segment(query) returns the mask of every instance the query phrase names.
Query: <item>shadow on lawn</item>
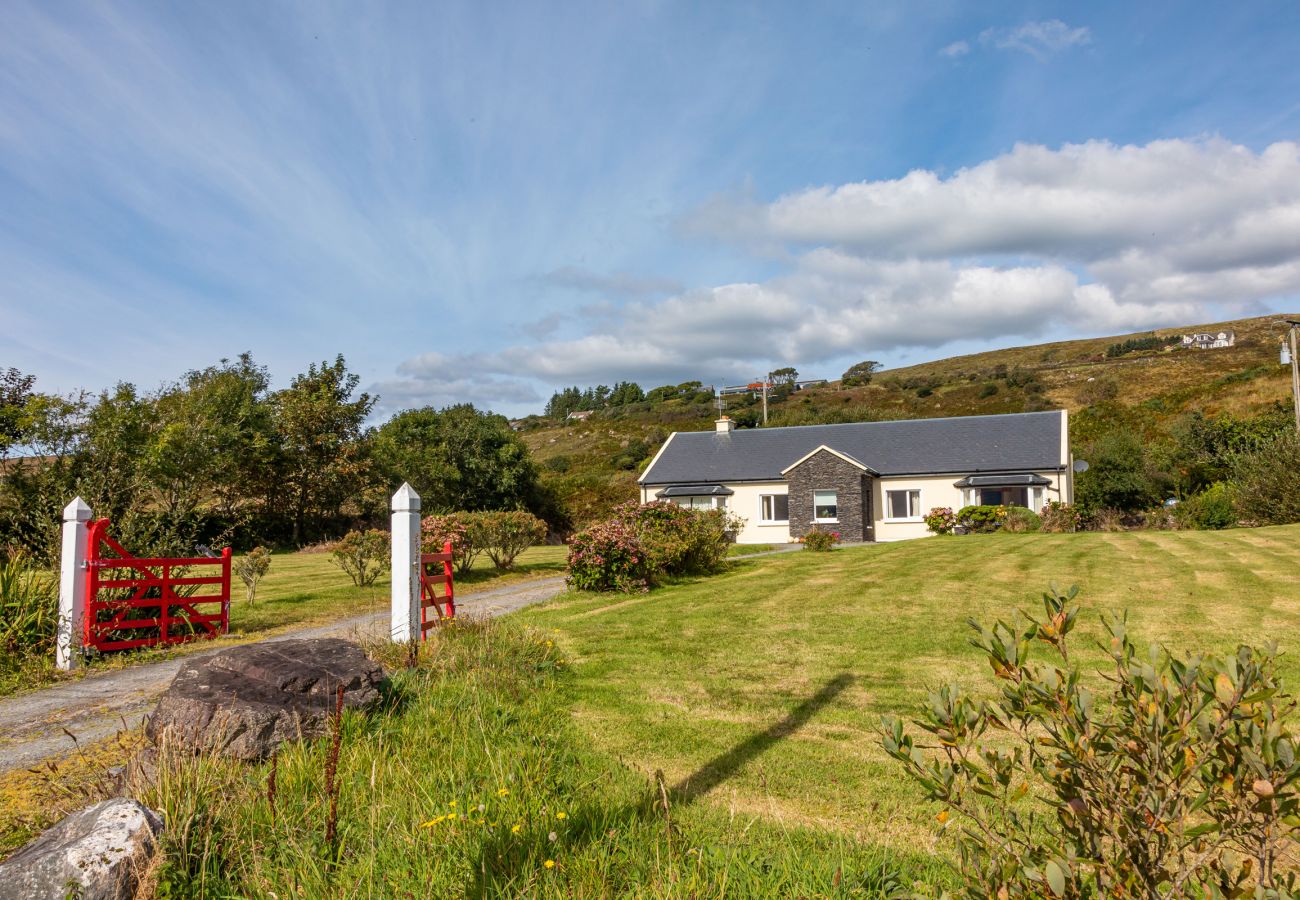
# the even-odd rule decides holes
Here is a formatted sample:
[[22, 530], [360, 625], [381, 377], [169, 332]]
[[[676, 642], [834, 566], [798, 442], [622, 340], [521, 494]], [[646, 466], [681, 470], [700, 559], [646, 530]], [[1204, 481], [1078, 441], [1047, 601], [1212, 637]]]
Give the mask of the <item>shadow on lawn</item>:
[[[687, 805], [709, 793], [775, 744], [795, 734], [823, 708], [834, 701], [854, 680], [850, 673], [840, 673], [779, 721], [730, 748], [675, 785], [663, 785], [660, 772], [637, 802], [626, 804], [588, 802], [571, 810], [564, 845], [553, 846], [548, 831], [558, 822], [554, 820], [528, 824], [528, 831], [521, 835], [495, 834], [482, 846], [470, 880], [469, 894], [475, 896], [506, 894], [533, 889], [537, 871], [536, 847], [547, 848], [541, 852], [563, 858], [579, 847], [604, 844], [605, 862], [619, 870], [630, 886], [636, 881], [635, 873], [653, 846], [653, 858], [659, 860], [660, 849], [674, 858], [673, 867], [699, 863], [686, 855], [692, 840], [683, 841], [682, 824], [671, 817], [675, 805]], [[857, 883], [868, 885], [875, 876], [893, 871], [893, 867], [880, 861], [869, 871], [862, 871]], [[827, 877], [840, 884], [838, 868]], [[845, 874], [846, 889], [856, 882]], [[692, 839], [710, 841], [706, 835], [694, 835]], [[668, 841], [661, 847], [657, 841], [666, 835]], [[630, 853], [638, 859], [625, 858]]]
[[853, 676], [848, 673], [840, 673], [824, 685], [818, 692], [795, 708], [790, 714], [764, 731], [754, 735], [704, 764], [701, 768], [668, 789], [670, 798], [680, 803], [689, 803], [708, 793], [732, 776], [743, 766], [778, 742], [790, 736], [800, 729], [821, 709], [831, 702], [853, 682]]

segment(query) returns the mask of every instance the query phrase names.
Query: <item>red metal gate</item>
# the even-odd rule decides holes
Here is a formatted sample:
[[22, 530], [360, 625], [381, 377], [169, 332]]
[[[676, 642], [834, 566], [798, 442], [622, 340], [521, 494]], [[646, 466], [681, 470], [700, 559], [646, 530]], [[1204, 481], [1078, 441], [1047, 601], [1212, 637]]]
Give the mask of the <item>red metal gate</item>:
[[[231, 577], [231, 548], [225, 548], [219, 557], [169, 558], [135, 558], [108, 535], [109, 519], [100, 519], [89, 524], [84, 622], [84, 647], [105, 651], [181, 643], [204, 637], [214, 637], [228, 632]], [[219, 594], [185, 594], [177, 591], [197, 590], [205, 585], [217, 586]], [[209, 575], [193, 575], [189, 571], [200, 567], [219, 567], [219, 572]], [[199, 604], [220, 604], [215, 611], [198, 612]]]
[[[442, 553], [425, 553], [421, 555], [420, 575], [421, 589], [421, 610], [420, 637], [425, 638], [429, 629], [438, 625], [445, 619], [454, 618], [455, 614], [452, 556], [452, 542], [446, 542]], [[436, 612], [436, 618], [432, 619], [428, 618], [428, 611], [431, 607]], [[438, 587], [442, 587], [442, 595], [438, 593]]]

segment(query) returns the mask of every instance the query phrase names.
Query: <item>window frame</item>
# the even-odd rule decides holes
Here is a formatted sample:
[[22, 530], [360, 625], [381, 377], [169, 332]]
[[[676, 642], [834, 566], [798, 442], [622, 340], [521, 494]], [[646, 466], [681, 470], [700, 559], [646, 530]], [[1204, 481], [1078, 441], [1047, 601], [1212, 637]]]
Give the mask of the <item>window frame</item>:
[[[759, 509], [758, 524], [761, 526], [774, 525], [789, 525], [789, 497], [788, 493], [769, 492], [759, 494]], [[783, 519], [768, 519], [764, 517], [765, 507], [764, 501], [769, 498], [776, 498], [781, 497], [786, 498], [787, 508], [787, 516]], [[775, 512], [775, 503], [773, 503], [773, 512]]]
[[[923, 521], [922, 488], [897, 488], [893, 489], [885, 488], [884, 493], [884, 522], [910, 523]], [[892, 515], [893, 510], [890, 495], [899, 493], [908, 494], [908, 507], [912, 510], [912, 514], [904, 517], [896, 517]], [[915, 504], [912, 503], [912, 495], [915, 495]]]
[[[813, 504], [813, 516], [812, 520], [813, 524], [839, 524], [838, 511], [838, 489], [826, 489], [820, 490], [814, 489], [812, 496]], [[817, 499], [818, 494], [831, 494], [834, 498], [834, 504], [820, 504], [823, 505], [833, 505], [835, 509], [835, 517], [825, 518], [817, 516], [817, 509], [819, 505]]]

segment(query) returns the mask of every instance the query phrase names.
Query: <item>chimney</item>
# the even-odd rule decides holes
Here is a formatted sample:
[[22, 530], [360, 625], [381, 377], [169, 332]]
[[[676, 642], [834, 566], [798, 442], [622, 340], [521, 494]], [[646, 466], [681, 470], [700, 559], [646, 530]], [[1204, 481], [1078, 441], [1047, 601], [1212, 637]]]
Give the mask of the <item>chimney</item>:
[[729, 434], [735, 429], [735, 423], [729, 416], [723, 415], [715, 423], [715, 429], [718, 434]]

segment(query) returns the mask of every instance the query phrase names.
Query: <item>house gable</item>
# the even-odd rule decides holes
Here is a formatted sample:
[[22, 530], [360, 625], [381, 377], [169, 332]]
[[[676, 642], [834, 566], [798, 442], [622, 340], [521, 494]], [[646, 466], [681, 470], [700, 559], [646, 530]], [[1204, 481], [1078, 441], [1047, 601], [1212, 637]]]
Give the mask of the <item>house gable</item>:
[[798, 540], [819, 524], [815, 520], [814, 498], [817, 491], [835, 491], [838, 521], [822, 525], [826, 529], [839, 532], [843, 540], [853, 542], [871, 540], [871, 522], [872, 473], [869, 467], [848, 455], [826, 446], [820, 446], [797, 461], [783, 472], [788, 484], [790, 536]]

